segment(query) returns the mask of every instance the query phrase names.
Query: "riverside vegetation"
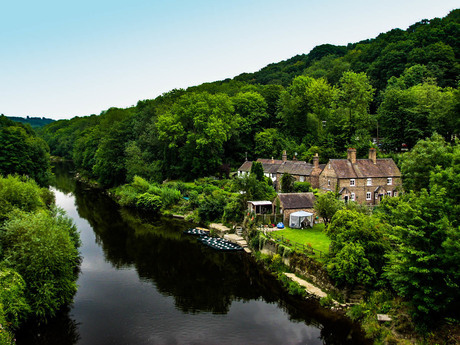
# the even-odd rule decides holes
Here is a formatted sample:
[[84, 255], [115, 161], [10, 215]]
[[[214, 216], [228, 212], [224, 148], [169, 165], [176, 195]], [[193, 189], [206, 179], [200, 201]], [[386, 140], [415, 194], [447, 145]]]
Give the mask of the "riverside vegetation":
[[[231, 79], [168, 92], [154, 99], [139, 101], [136, 106], [125, 109], [111, 108], [101, 114], [53, 122], [37, 132], [47, 142], [53, 155], [73, 160], [81, 176], [111, 190], [122, 204], [157, 212], [186, 214], [189, 220], [204, 223], [217, 220], [232, 223], [243, 221], [247, 200], [272, 199], [275, 193], [269, 181], [256, 172], [241, 179], [228, 179], [230, 172], [246, 158], [279, 157], [283, 150], [303, 160], [310, 160], [317, 151], [322, 163], [341, 156], [347, 147], [356, 147], [358, 156], [364, 156], [372, 144], [381, 150], [378, 155], [393, 157], [402, 171], [405, 195], [384, 200], [373, 212], [354, 204], [344, 206], [331, 194], [319, 195], [316, 208], [326, 225], [325, 231], [331, 242], [329, 257], [324, 266], [337, 286], [346, 288], [362, 283], [368, 291], [368, 299], [348, 312], [351, 318], [361, 321], [369, 336], [382, 343], [406, 342], [398, 334], [404, 334], [420, 342], [455, 343], [458, 339], [458, 313], [460, 224], [460, 152], [458, 141], [460, 122], [459, 58], [460, 12], [457, 8], [444, 18], [436, 18], [415, 23], [406, 30], [394, 29], [375, 38], [345, 46], [322, 45], [314, 48], [310, 53], [268, 66], [255, 73], [246, 73]], [[13, 125], [1, 117], [0, 174], [14, 173], [14, 166], [21, 167], [19, 173], [35, 177], [40, 185], [45, 185], [49, 166], [42, 158], [49, 154], [45, 145], [39, 150], [33, 150], [32, 141], [41, 142], [27, 125]], [[376, 313], [389, 313], [394, 320], [388, 324], [377, 324]], [[308, 190], [308, 186], [297, 186], [298, 190]], [[441, 333], [445, 326], [450, 332]]]

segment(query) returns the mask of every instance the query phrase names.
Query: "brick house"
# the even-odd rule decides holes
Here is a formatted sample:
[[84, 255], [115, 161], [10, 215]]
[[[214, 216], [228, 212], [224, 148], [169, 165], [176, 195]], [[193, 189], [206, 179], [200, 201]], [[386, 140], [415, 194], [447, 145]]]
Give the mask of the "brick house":
[[319, 179], [320, 189], [324, 191], [338, 191], [344, 201], [350, 200], [369, 205], [378, 205], [384, 196], [396, 196], [402, 188], [402, 183], [400, 171], [392, 159], [376, 159], [376, 149], [370, 148], [368, 159], [356, 159], [356, 149], [348, 149], [347, 154], [347, 159], [330, 159], [326, 166], [322, 171]]
[[[280, 190], [280, 182], [281, 178], [284, 173], [289, 173], [295, 178], [296, 182], [309, 182], [313, 188], [319, 188], [319, 177], [321, 172], [325, 165], [319, 165], [319, 158], [317, 154], [313, 158], [313, 164], [302, 161], [297, 161], [294, 156], [294, 160], [288, 160], [287, 157], [286, 151], [283, 152], [282, 160], [266, 159], [260, 158], [256, 160], [262, 164], [262, 165], [265, 176], [270, 177], [274, 183], [275, 190]], [[252, 165], [252, 161], [245, 161], [238, 170], [238, 176], [241, 176], [250, 172]]]
[[277, 200], [279, 200], [279, 210], [278, 214], [283, 214], [283, 224], [289, 224], [290, 215], [295, 212], [300, 211], [304, 211], [314, 213], [314, 209], [315, 195], [311, 192], [307, 193], [279, 193], [273, 202], [273, 209], [275, 213], [277, 210]]

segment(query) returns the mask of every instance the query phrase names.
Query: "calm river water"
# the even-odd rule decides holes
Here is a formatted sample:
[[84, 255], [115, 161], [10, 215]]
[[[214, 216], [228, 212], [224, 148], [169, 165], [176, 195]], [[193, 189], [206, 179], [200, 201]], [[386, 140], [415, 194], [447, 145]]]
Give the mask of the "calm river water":
[[242, 253], [222, 253], [203, 246], [194, 238], [181, 233], [190, 226], [181, 220], [151, 218], [119, 207], [103, 193], [89, 189], [70, 178], [69, 165], [61, 164], [56, 166], [56, 183], [54, 188], [57, 203], [74, 221], [80, 231], [82, 243], [81, 251], [83, 258], [78, 283], [79, 287], [73, 305], [45, 325], [27, 324], [17, 335], [17, 343], [21, 345], [45, 344], [49, 345], [162, 344], [366, 344], [359, 331], [346, 319], [321, 308], [314, 302], [301, 301], [286, 294], [275, 279], [260, 268], [249, 255]]

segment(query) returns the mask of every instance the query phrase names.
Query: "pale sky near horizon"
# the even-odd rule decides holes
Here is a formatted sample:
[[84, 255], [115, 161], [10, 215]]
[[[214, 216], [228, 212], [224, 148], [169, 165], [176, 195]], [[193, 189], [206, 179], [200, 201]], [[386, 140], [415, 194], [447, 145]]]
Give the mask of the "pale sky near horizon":
[[298, 54], [305, 54], [318, 45], [326, 43], [344, 45], [375, 37], [379, 34], [395, 28], [405, 29], [417, 21], [446, 16], [451, 10], [460, 7], [458, 0], [378, 1], [354, 0], [343, 1], [333, 0], [314, 1], [308, 0], [233, 0], [225, 1], [197, 0], [193, 1], [175, 0], [165, 1], [149, 0], [81, 0], [77, 1], [47, 0], [23, 0], [9, 1], [1, 0], [0, 41], [0, 113], [9, 116], [35, 116], [59, 119], [96, 114], [111, 107], [128, 107], [136, 104], [138, 100], [151, 99], [174, 88], [185, 88], [203, 83], [231, 78], [244, 72], [254, 72], [271, 63], [287, 59]]

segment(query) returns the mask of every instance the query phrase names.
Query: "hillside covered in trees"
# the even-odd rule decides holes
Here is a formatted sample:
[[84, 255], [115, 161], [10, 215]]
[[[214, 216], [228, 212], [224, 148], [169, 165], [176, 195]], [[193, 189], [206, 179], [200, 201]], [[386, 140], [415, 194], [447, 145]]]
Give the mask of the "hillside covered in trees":
[[50, 146], [51, 154], [73, 159], [78, 167], [87, 177], [98, 180], [103, 186], [112, 186], [130, 182], [135, 175], [151, 180], [178, 179], [190, 180], [197, 177], [228, 173], [242, 163], [245, 158], [272, 157], [278, 158], [285, 149], [291, 158], [296, 152], [298, 159], [308, 160], [318, 151], [322, 161], [343, 156], [347, 147], [355, 147], [362, 157], [371, 145], [377, 145], [388, 154], [413, 147], [418, 141], [438, 132], [449, 143], [459, 133], [460, 121], [459, 65], [460, 49], [460, 10], [456, 9], [444, 18], [423, 20], [410, 26], [407, 30], [395, 29], [371, 39], [343, 46], [323, 45], [315, 47], [309, 54], [296, 56], [288, 60], [269, 65], [255, 73], [244, 73], [232, 79], [199, 85], [185, 89], [175, 89], [154, 99], [139, 101], [135, 107], [125, 109], [111, 108], [97, 116], [79, 117], [54, 122], [44, 127], [40, 133]]

